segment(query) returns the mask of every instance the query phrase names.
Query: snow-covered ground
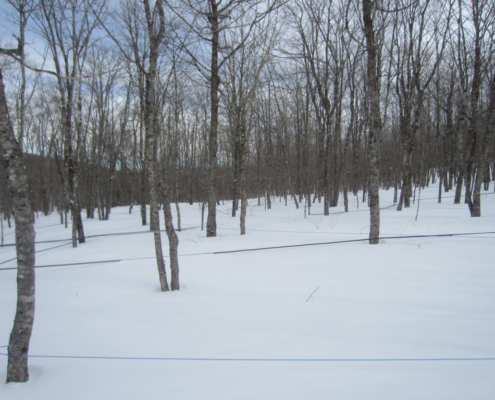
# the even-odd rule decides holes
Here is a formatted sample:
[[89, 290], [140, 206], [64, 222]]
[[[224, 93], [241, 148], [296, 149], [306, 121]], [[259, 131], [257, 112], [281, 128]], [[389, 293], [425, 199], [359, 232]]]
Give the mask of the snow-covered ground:
[[[376, 247], [360, 242], [217, 254], [221, 251], [367, 238], [370, 218], [366, 205], [351, 197], [350, 213], [343, 213], [343, 206], [331, 209], [332, 214], [324, 218], [322, 204], [315, 203], [308, 218], [290, 202], [288, 206], [276, 199], [269, 211], [252, 199], [247, 212], [247, 235], [239, 236], [239, 219], [230, 217], [231, 202], [218, 207], [218, 237], [207, 239], [200, 229], [199, 205], [180, 204], [183, 231], [178, 233], [181, 291], [161, 293], [159, 287], [152, 235], [140, 223], [139, 209], [113, 208], [109, 221], [84, 220], [87, 243], [74, 249], [62, 242], [37, 244], [36, 266], [75, 263], [89, 263], [36, 269], [36, 316], [30, 351], [30, 381], [26, 384], [5, 384], [7, 358], [0, 355], [0, 399], [70, 400], [75, 399], [298, 399], [463, 399], [495, 399], [495, 360], [468, 361], [464, 358], [495, 358], [495, 233], [469, 236], [386, 239]], [[482, 197], [482, 218], [470, 218], [466, 204], [453, 205], [453, 191], [444, 195], [442, 204], [438, 204], [435, 184], [422, 192], [417, 222], [417, 202], [410, 208], [398, 213], [392, 205], [393, 191], [381, 191], [381, 236], [402, 236], [495, 231], [495, 196], [492, 190]], [[0, 345], [6, 345], [15, 313], [16, 276], [13, 246], [0, 248], [0, 316]], [[36, 219], [36, 241], [67, 239], [71, 232], [60, 225], [58, 215]], [[117, 357], [251, 359], [242, 361], [39, 358], [34, 355]], [[14, 234], [5, 225], [5, 243], [13, 243]], [[98, 236], [94, 235], [143, 231], [132, 235]], [[168, 253], [166, 234], [162, 235], [164, 252]]]

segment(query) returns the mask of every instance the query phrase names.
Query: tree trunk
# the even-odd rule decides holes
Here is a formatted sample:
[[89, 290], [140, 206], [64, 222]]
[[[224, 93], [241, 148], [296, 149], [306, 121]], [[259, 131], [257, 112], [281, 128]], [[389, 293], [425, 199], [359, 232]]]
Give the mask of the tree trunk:
[[209, 140], [208, 179], [208, 212], [206, 228], [207, 237], [215, 237], [217, 232], [216, 213], [216, 179], [217, 157], [217, 149], [218, 145], [217, 141], [218, 131], [218, 90], [220, 81], [218, 61], [219, 41], [219, 18], [216, 0], [210, 0], [211, 12], [208, 16], [212, 34], [211, 45], [211, 81], [210, 92], [211, 110]]
[[457, 179], [457, 183], [454, 200], [454, 204], [460, 204], [462, 191], [463, 184], [464, 178], [462, 171], [460, 171], [458, 176]]
[[375, 3], [370, 0], [363, 0], [363, 9], [364, 31], [366, 39], [367, 63], [367, 90], [369, 114], [369, 133], [368, 137], [369, 149], [369, 185], [368, 190], [369, 194], [370, 214], [370, 227], [369, 244], [379, 244], [380, 224], [379, 191], [380, 184], [379, 179], [379, 138], [381, 131], [382, 121], [381, 123], [379, 77], [377, 74], [377, 54], [372, 16]]
[[245, 236], [246, 230], [246, 218], [247, 202], [246, 167], [248, 153], [249, 139], [249, 133], [245, 133], [245, 129], [240, 128], [242, 129], [241, 133], [240, 166], [240, 188], [241, 204], [240, 227], [240, 234]]
[[157, 263], [157, 267], [159, 276], [160, 288], [162, 292], [170, 291], [168, 286], [164, 260], [163, 255], [162, 245], [160, 232], [158, 227], [158, 229], [154, 231], [154, 239], [155, 251]]
[[174, 228], [172, 220], [172, 215], [169, 201], [163, 204], [164, 209], [164, 213], [166, 230], [169, 242], [169, 254], [170, 258], [171, 278], [171, 291], [180, 290], [179, 277], [178, 249], [179, 240]]
[[440, 204], [442, 200], [442, 188], [444, 176], [442, 171], [440, 171], [439, 180], [439, 184], [438, 199], [438, 203]]
[[[140, 152], [142, 163], [142, 167], [140, 183], [140, 210], [141, 220], [142, 226], [146, 226], [147, 224], [146, 188], [146, 181], [147, 177], [146, 166], [146, 149], [143, 149], [143, 142], [146, 142], [143, 139], [143, 129], [141, 128]], [[143, 106], [143, 120], [144, 118], [144, 104]], [[142, 102], [144, 103], [144, 93]]]
[[177, 231], [181, 232], [181, 216], [180, 212], [179, 203], [177, 201], [175, 202], [177, 217]]
[[13, 199], [13, 207], [15, 214], [16, 247], [18, 268], [17, 281], [17, 303], [14, 324], [9, 338], [7, 375], [6, 382], [27, 382], [29, 378], [28, 365], [28, 352], [34, 319], [35, 305], [35, 233], [33, 223], [33, 216], [29, 199], [29, 194], [25, 164], [9, 118], [2, 73], [0, 69], [0, 154], [1, 160], [7, 172], [10, 192]]
[[345, 212], [349, 212], [349, 208], [348, 193], [348, 187], [346, 183], [343, 187], [344, 204]]
[[474, 186], [471, 213], [472, 217], [481, 217], [481, 189], [486, 173], [486, 166], [488, 162], [488, 155], [491, 149], [491, 145], [493, 141], [492, 132], [495, 121], [495, 76], [491, 80], [490, 97], [490, 101], [488, 111], [488, 115], [483, 140], [482, 151], [478, 158], [478, 161], [476, 175]]
[[169, 244], [170, 267], [171, 269], [171, 291], [180, 290], [179, 277], [178, 249], [179, 240], [174, 228], [172, 215], [170, 203], [165, 189], [161, 183], [160, 188], [163, 200], [163, 208], [166, 232], [168, 238]]
[[293, 190], [291, 195], [294, 201], [296, 208], [297, 209], [299, 209], [299, 204], [296, 193]]
[[474, 184], [473, 193], [473, 198], [471, 212], [471, 217], [480, 217], [481, 215], [481, 188], [483, 181], [483, 176], [482, 171], [478, 171], [476, 175]]
[[[178, 143], [176, 144], [175, 155], [175, 205], [177, 216], [177, 231], [181, 232], [181, 217], [179, 203], [179, 168], [178, 151], [179, 153], [178, 147]], [[173, 287], [172, 290], [174, 290]]]
[[234, 112], [234, 117], [235, 121], [234, 125], [233, 134], [235, 136], [234, 140], [233, 159], [233, 173], [232, 202], [232, 217], [236, 217], [236, 212], [238, 208], [238, 199], [240, 184], [240, 180], [239, 176], [240, 172], [240, 142], [239, 144], [240, 129], [239, 122], [236, 120], [240, 117], [238, 116], [239, 110], [235, 110], [238, 112]]
[[[146, 167], [148, 178], [150, 205], [150, 228], [154, 233], [155, 250], [161, 291], [169, 291], [164, 263], [159, 225], [158, 204], [158, 186], [156, 170], [157, 120], [157, 107], [155, 90], [157, 71], [157, 64], [159, 47], [163, 39], [165, 26], [165, 21], [162, 3], [158, 2], [154, 3], [156, 8], [152, 14], [150, 9], [149, 0], [144, 0], [143, 2], [145, 9], [150, 44], [149, 55], [149, 69], [145, 76], [145, 100], [144, 113], [146, 161]], [[159, 21], [158, 32], [155, 32], [156, 28], [154, 24], [158, 21], [153, 17], [158, 10]]]

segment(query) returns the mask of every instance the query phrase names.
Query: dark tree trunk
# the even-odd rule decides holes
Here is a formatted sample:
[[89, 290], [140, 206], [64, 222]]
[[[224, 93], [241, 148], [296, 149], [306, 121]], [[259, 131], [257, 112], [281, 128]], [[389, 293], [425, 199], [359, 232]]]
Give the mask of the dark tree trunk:
[[369, 123], [369, 133], [368, 137], [369, 151], [368, 165], [369, 167], [369, 185], [368, 190], [369, 194], [370, 216], [370, 227], [369, 244], [379, 244], [380, 224], [379, 193], [380, 182], [379, 181], [379, 138], [382, 126], [380, 107], [380, 96], [379, 77], [377, 74], [377, 53], [373, 23], [373, 8], [375, 4], [372, 0], [363, 0], [363, 9], [364, 31], [366, 39], [367, 63], [367, 91]]
[[233, 173], [232, 202], [232, 217], [236, 217], [236, 212], [238, 208], [240, 188], [240, 145], [239, 141], [240, 131], [239, 121], [237, 120], [239, 117], [239, 109], [234, 112], [234, 119], [233, 123], [234, 127], [233, 132], [234, 137], [233, 160]]
[[461, 200], [462, 189], [464, 180], [464, 177], [462, 171], [460, 171], [458, 176], [457, 179], [457, 184], [454, 199], [454, 204], [460, 204]]
[[491, 145], [493, 141], [492, 133], [495, 122], [495, 75], [492, 79], [490, 87], [490, 101], [488, 109], [488, 115], [483, 140], [482, 151], [478, 158], [477, 168], [474, 186], [471, 213], [471, 217], [481, 217], [481, 187], [486, 174], [486, 166], [488, 163], [488, 155], [491, 149]]
[[243, 235], [246, 233], [246, 222], [247, 200], [246, 168], [248, 152], [249, 140], [249, 134], [244, 126], [241, 126], [240, 161], [240, 189], [241, 205], [240, 228], [240, 234]]
[[216, 180], [217, 158], [217, 149], [218, 145], [217, 141], [218, 131], [218, 90], [220, 81], [218, 61], [219, 43], [219, 24], [218, 5], [215, 0], [209, 0], [211, 11], [208, 16], [212, 35], [211, 42], [211, 83], [210, 90], [211, 112], [210, 122], [209, 143], [208, 172], [208, 212], [206, 228], [207, 237], [215, 237], [217, 232], [216, 213]]
[[348, 208], [349, 203], [348, 198], [348, 187], [346, 183], [343, 188], [344, 203], [345, 211], [345, 212], [349, 212], [349, 206]]

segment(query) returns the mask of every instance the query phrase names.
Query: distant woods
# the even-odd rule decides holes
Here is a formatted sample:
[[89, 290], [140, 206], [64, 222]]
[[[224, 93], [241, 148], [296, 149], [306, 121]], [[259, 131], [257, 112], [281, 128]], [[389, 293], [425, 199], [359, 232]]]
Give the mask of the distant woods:
[[[25, 157], [31, 206], [34, 213], [59, 213], [61, 224], [73, 217], [73, 245], [84, 242], [83, 218], [110, 219], [112, 206], [141, 210], [141, 222], [156, 230], [158, 208], [165, 206], [167, 212], [179, 202], [199, 203], [209, 236], [216, 236], [215, 205], [218, 201], [232, 202], [232, 216], [241, 216], [240, 233], [246, 233], [246, 199], [270, 208], [274, 196], [310, 213], [313, 202], [322, 202], [325, 215], [340, 203], [367, 202], [376, 208], [378, 188], [393, 188], [398, 210], [411, 206], [416, 188], [434, 183], [439, 185], [438, 202], [447, 191], [456, 203], [465, 202], [473, 217], [481, 215], [481, 192], [493, 180], [495, 108], [495, 6], [493, 1], [363, 0], [220, 1], [172, 0], [154, 2], [131, 0], [107, 3], [101, 0], [60, 0], [18, 1], [1, 6], [14, 26], [24, 23], [28, 34], [24, 53], [17, 62], [4, 56], [2, 66], [13, 127]], [[14, 206], [8, 195], [5, 169], [0, 166], [0, 213], [9, 223]], [[151, 221], [146, 221], [146, 208], [151, 205]]]

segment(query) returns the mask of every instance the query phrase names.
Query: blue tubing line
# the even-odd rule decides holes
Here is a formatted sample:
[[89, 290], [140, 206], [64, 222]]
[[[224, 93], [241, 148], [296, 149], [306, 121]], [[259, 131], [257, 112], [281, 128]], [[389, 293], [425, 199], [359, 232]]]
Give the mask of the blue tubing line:
[[[367, 359], [318, 359], [304, 358], [300, 359], [268, 358], [200, 358], [194, 357], [190, 358], [170, 357], [122, 357], [116, 356], [112, 357], [100, 356], [68, 356], [46, 355], [11, 355], [11, 357], [55, 358], [64, 359], [90, 359], [125, 360], [140, 360], [163, 361], [216, 361], [239, 362], [435, 362], [458, 361], [495, 361], [495, 358], [415, 358]], [[0, 353], [0, 355], [8, 356], [8, 354]]]
[[[9, 344], [4, 346], [0, 346], [0, 348], [7, 348], [12, 346], [19, 340], [22, 335], [22, 331], [12, 342], [12, 343]], [[0, 353], [0, 354], [4, 354], [2, 353]]]

